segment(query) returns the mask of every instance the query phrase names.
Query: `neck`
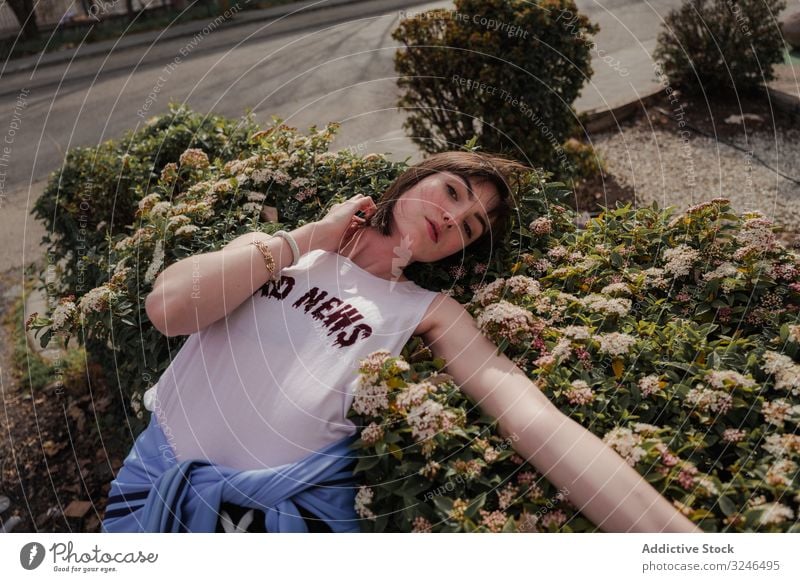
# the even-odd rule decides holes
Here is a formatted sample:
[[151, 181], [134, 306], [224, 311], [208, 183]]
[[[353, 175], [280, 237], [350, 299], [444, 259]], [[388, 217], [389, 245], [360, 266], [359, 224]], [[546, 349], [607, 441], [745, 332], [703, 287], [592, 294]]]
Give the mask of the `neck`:
[[375, 276], [389, 280], [404, 280], [403, 269], [410, 259], [410, 251], [401, 252], [402, 246], [396, 236], [384, 236], [373, 226], [364, 226], [355, 233], [346, 244], [339, 249], [338, 253], [348, 258], [360, 267]]

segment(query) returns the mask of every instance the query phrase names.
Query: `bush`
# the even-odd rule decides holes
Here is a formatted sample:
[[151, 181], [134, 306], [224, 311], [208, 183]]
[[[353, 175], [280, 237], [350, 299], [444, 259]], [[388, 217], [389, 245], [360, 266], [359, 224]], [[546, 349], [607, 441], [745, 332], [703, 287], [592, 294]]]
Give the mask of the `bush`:
[[398, 83], [404, 93], [398, 104], [410, 113], [404, 125], [413, 141], [428, 153], [450, 150], [475, 136], [485, 150], [506, 154], [552, 171], [560, 178], [568, 176], [572, 161], [561, 145], [576, 132], [576, 115], [572, 105], [592, 71], [590, 64], [592, 41], [587, 38], [599, 29], [579, 13], [573, 0], [553, 0], [546, 2], [524, 2], [456, 0], [456, 10], [437, 9], [402, 20], [392, 36], [406, 46], [395, 55], [395, 68], [400, 76]]
[[[57, 171], [52, 173], [43, 194], [34, 205], [33, 214], [44, 222], [47, 233], [43, 239], [49, 255], [64, 260], [54, 280], [54, 287], [62, 294], [81, 294], [108, 279], [100, 265], [107, 250], [106, 236], [118, 234], [133, 224], [138, 201], [149, 193], [166, 164], [178, 162], [180, 154], [190, 147], [201, 147], [211, 158], [232, 159], [248, 149], [247, 137], [257, 129], [250, 114], [238, 121], [218, 116], [202, 116], [179, 104], [170, 102], [168, 113], [151, 119], [138, 130], [128, 132], [119, 140], [109, 140], [95, 147], [77, 147], [69, 150], [64, 165]], [[180, 175], [174, 188], [181, 189], [185, 177]]]
[[[486, 336], [496, 343], [564, 413], [585, 426], [620, 454], [662, 494], [705, 531], [800, 532], [795, 518], [800, 512], [800, 435], [800, 324], [800, 257], [777, 243], [770, 223], [758, 214], [732, 215], [727, 199], [717, 199], [692, 208], [673, 219], [670, 210], [618, 208], [592, 220], [584, 231], [561, 232], [542, 218], [530, 229], [541, 233], [517, 273], [481, 285], [467, 307]], [[445, 362], [433, 359], [422, 345], [412, 345], [398, 359], [377, 352], [360, 363], [362, 379], [350, 414], [364, 430], [355, 445], [360, 459], [357, 468], [365, 483], [356, 499], [367, 531], [548, 531], [585, 532], [597, 530], [558, 490], [511, 450], [512, 440], [499, 438], [493, 419], [485, 417], [440, 370]], [[378, 407], [377, 391], [387, 399]]]
[[736, 92], [748, 92], [774, 79], [773, 66], [783, 61], [784, 44], [776, 18], [786, 6], [785, 0], [687, 0], [680, 8], [671, 12], [665, 19], [665, 29], [658, 36], [654, 58], [658, 61], [670, 83], [691, 93], [716, 93], [732, 89]]
[[[697, 206], [674, 218], [656, 207], [611, 209], [578, 231], [573, 212], [558, 203], [564, 188], [533, 172], [520, 185], [518, 213], [500, 250], [490, 261], [471, 255], [450, 269], [422, 265], [408, 276], [427, 289], [444, 290], [466, 305], [482, 330], [565, 412], [604, 439], [677, 506], [707, 531], [797, 531], [790, 523], [798, 511], [797, 470], [800, 454], [799, 349], [800, 258], [777, 243], [771, 223], [758, 214], [733, 215], [727, 200], [717, 199]], [[131, 431], [135, 436], [146, 424], [140, 398], [166, 368], [186, 337], [165, 338], [148, 322], [143, 303], [158, 272], [179, 259], [217, 249], [245, 231], [291, 229], [321, 217], [329, 206], [364, 191], [380, 195], [406, 166], [375, 154], [363, 157], [327, 151], [337, 124], [303, 135], [275, 120], [274, 126], [255, 135], [248, 156], [222, 163], [194, 147], [179, 154], [179, 164], [167, 164], [150, 194], [138, 202], [130, 234], [115, 234], [97, 266], [107, 279], [83, 296], [63, 296], [53, 313], [32, 316], [27, 326], [43, 331], [42, 343], [75, 335], [118, 385], [133, 413]], [[514, 444], [498, 436], [493, 420], [482, 415], [440, 371], [446, 362], [433, 359], [416, 337], [409, 340], [401, 358], [382, 359], [380, 374], [397, 396], [410, 385], [428, 381], [437, 388], [427, 392], [446, 423], [429, 443], [419, 440], [406, 413], [378, 411], [358, 421], [363, 427], [376, 423], [358, 445], [365, 485], [358, 498], [366, 530], [493, 531], [497, 529], [592, 531], [594, 526], [510, 450]], [[502, 315], [525, 313], [532, 325], [512, 326]], [[265, 204], [278, 209], [278, 223], [260, 220]]]
[[[171, 152], [178, 163], [166, 163], [148, 195], [137, 202], [124, 232], [108, 236], [107, 251], [94, 256], [99, 282], [85, 293], [63, 295], [51, 313], [34, 314], [27, 326], [39, 330], [43, 347], [56, 337], [66, 342], [74, 335], [103, 369], [110, 385], [117, 385], [139, 421], [132, 419], [135, 433], [144, 428], [141, 396], [169, 365], [171, 357], [187, 337], [166, 338], [146, 319], [145, 300], [158, 273], [177, 260], [196, 254], [216, 250], [239, 235], [255, 230], [271, 233], [282, 228], [289, 230], [322, 217], [330, 206], [361, 192], [382, 193], [406, 165], [391, 162], [381, 155], [369, 155], [362, 158], [345, 151], [335, 154], [327, 151], [339, 125], [334, 123], [319, 131], [313, 125], [306, 136], [276, 120], [273, 127], [250, 136], [252, 143], [246, 157], [223, 162], [218, 158], [212, 162], [203, 150], [193, 147], [181, 153]], [[261, 215], [267, 205], [278, 209], [278, 222], [264, 222]], [[146, 164], [130, 158], [129, 165], [143, 168]], [[161, 128], [168, 120], [161, 118], [154, 123]]]

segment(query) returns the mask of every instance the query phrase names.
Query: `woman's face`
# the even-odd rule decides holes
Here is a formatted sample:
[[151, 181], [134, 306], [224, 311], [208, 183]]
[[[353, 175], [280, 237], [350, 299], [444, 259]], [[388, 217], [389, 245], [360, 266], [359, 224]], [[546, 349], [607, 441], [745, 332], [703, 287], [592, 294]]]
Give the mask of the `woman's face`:
[[400, 247], [411, 251], [411, 261], [434, 262], [458, 252], [482, 236], [487, 229], [491, 228], [488, 213], [499, 202], [499, 195], [495, 186], [489, 180], [476, 178], [469, 179], [450, 172], [442, 172], [424, 178], [396, 200], [393, 215], [393, 232], [400, 233]]

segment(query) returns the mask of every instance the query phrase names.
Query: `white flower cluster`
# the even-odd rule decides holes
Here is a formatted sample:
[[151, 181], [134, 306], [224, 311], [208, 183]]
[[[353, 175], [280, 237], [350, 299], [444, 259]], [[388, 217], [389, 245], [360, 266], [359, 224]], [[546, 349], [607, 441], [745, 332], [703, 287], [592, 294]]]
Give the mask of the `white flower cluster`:
[[435, 400], [427, 399], [417, 406], [411, 408], [408, 414], [407, 419], [412, 430], [412, 436], [420, 440], [427, 440], [436, 435], [439, 431], [449, 428], [448, 420], [449, 416], [443, 405]]
[[[697, 213], [706, 208], [714, 206], [721, 205], [729, 204], [730, 200], [726, 198], [718, 197], [707, 201], [702, 202], [696, 205], [691, 206], [686, 209], [685, 214], [687, 216], [691, 214]], [[684, 218], [681, 216], [677, 216], [678, 220], [682, 220]]]
[[181, 226], [189, 224], [192, 220], [184, 214], [178, 214], [169, 218], [167, 223], [167, 227], [169, 230], [173, 230]]
[[551, 354], [554, 358], [558, 358], [563, 361], [569, 358], [572, 354], [571, 341], [569, 338], [560, 338], [559, 340], [552, 350]]
[[787, 340], [791, 342], [800, 344], [800, 325], [789, 325], [788, 330], [789, 334]]
[[564, 336], [570, 338], [574, 340], [581, 340], [588, 339], [591, 335], [591, 331], [588, 326], [580, 325], [571, 325], [567, 326], [561, 330]]
[[175, 236], [185, 236], [192, 235], [201, 229], [199, 226], [189, 224], [191, 225], [182, 226], [175, 230]]
[[762, 252], [774, 248], [776, 238], [772, 229], [773, 223], [767, 219], [761, 217], [757, 217], [745, 221], [735, 237], [736, 241], [744, 247], [758, 250]]
[[149, 214], [152, 217], [163, 217], [167, 215], [172, 208], [172, 204], [166, 200], [158, 202], [150, 209]]
[[260, 185], [271, 181], [272, 177], [272, 170], [268, 168], [258, 168], [260, 169], [253, 170], [250, 176], [251, 181], [255, 185]]
[[63, 301], [57, 305], [51, 316], [52, 323], [51, 328], [53, 332], [67, 328], [78, 312], [76, 304], [71, 301]]
[[355, 501], [354, 508], [359, 516], [365, 519], [375, 519], [376, 515], [374, 513], [369, 507], [374, 497], [374, 493], [372, 489], [366, 486], [361, 485], [355, 497]]
[[791, 487], [793, 482], [793, 476], [797, 471], [798, 467], [797, 463], [788, 459], [779, 459], [770, 466], [765, 476], [765, 480], [772, 486], [780, 486]]
[[695, 388], [690, 389], [686, 396], [685, 402], [693, 407], [697, 407], [700, 411], [705, 413], [714, 412], [721, 415], [726, 413], [732, 406], [732, 396], [727, 392], [720, 390], [716, 390], [706, 387], [702, 384], [697, 384]]
[[706, 375], [706, 381], [715, 388], [720, 389], [726, 389], [739, 387], [742, 388], [752, 388], [756, 386], [755, 380], [732, 370], [709, 370]]
[[569, 265], [553, 270], [552, 275], [559, 277], [563, 277], [577, 273], [587, 273], [593, 269], [601, 263], [601, 261], [594, 257], [585, 257], [579, 253], [573, 253], [568, 256], [569, 261]]
[[138, 203], [138, 207], [141, 211], [146, 212], [150, 210], [155, 204], [161, 200], [159, 193], [152, 193], [143, 197]]
[[254, 166], [260, 162], [260, 157], [256, 154], [255, 154], [243, 160], [231, 160], [224, 165], [224, 172], [230, 175], [238, 175], [246, 170], [254, 168]]
[[425, 381], [417, 383], [413, 383], [409, 385], [399, 393], [396, 399], [397, 405], [405, 409], [409, 409], [415, 406], [421, 405], [425, 400], [429, 394], [434, 393], [437, 389], [435, 385], [428, 381]]
[[337, 159], [337, 154], [328, 151], [316, 154], [314, 159], [315, 163], [319, 164], [328, 162]]
[[253, 202], [245, 202], [241, 207], [245, 214], [254, 215], [260, 213], [262, 206], [261, 204]]
[[661, 289], [666, 289], [669, 284], [668, 280], [664, 276], [665, 270], [658, 267], [652, 267], [641, 272], [645, 276], [644, 283], [643, 283], [645, 287], [653, 287]]
[[362, 380], [354, 391], [354, 399], [352, 407], [358, 414], [362, 414], [370, 416], [374, 416], [380, 413], [388, 407], [388, 387], [385, 383], [375, 384], [371, 382], [365, 382], [362, 376]]
[[384, 432], [382, 427], [373, 422], [366, 427], [362, 430], [361, 439], [367, 444], [373, 444], [377, 442], [384, 436]]
[[759, 524], [764, 525], [779, 524], [785, 521], [794, 519], [794, 514], [791, 508], [783, 504], [776, 502], [769, 503], [765, 503], [753, 506], [751, 509], [761, 510], [761, 514], [759, 518]]
[[650, 436], [655, 435], [661, 428], [655, 425], [644, 423], [637, 422], [632, 425], [634, 432], [641, 435]]
[[790, 357], [773, 351], [768, 350], [763, 354], [764, 362], [762, 369], [769, 374], [774, 375], [775, 389], [790, 391], [793, 396], [800, 396], [800, 365], [796, 364]]
[[189, 148], [182, 153], [179, 159], [179, 165], [201, 169], [209, 167], [209, 160], [207, 154], [199, 148]]
[[725, 442], [732, 443], [741, 442], [747, 435], [746, 430], [740, 429], [728, 428], [723, 431], [722, 440]]
[[136, 247], [142, 243], [148, 241], [152, 238], [154, 232], [151, 228], [138, 228], [133, 234], [126, 237], [117, 242], [113, 248], [117, 251], [124, 251], [130, 248]]
[[365, 382], [371, 382], [376, 379], [384, 364], [392, 355], [390, 351], [383, 349], [372, 352], [359, 362], [360, 371], [367, 375], [361, 380]]
[[503, 277], [489, 283], [482, 285], [475, 293], [471, 302], [484, 307], [499, 300], [505, 287], [506, 280]]
[[789, 433], [774, 433], [765, 437], [762, 447], [771, 454], [777, 456], [782, 456], [788, 454], [800, 454], [800, 435]]
[[584, 380], [573, 380], [570, 387], [564, 394], [571, 405], [583, 405], [591, 403], [595, 399], [595, 395], [592, 390]]
[[[739, 273], [738, 268], [733, 263], [725, 261], [714, 270], [703, 275], [703, 279], [707, 281], [724, 278], [735, 279]], [[734, 287], [734, 283], [730, 281], [723, 281], [722, 288], [724, 292], [729, 293]]]
[[155, 278], [163, 265], [165, 254], [163, 242], [163, 239], [158, 239], [155, 247], [151, 264], [149, 265], [144, 277], [144, 281], [148, 283], [152, 282]]
[[553, 228], [553, 224], [552, 220], [546, 217], [539, 217], [532, 221], [529, 226], [530, 231], [537, 235], [543, 235], [550, 234]]
[[108, 287], [104, 285], [91, 290], [81, 297], [78, 307], [83, 316], [93, 312], [101, 312], [107, 309], [110, 303], [115, 298], [115, 293]]
[[558, 245], [548, 250], [547, 255], [552, 260], [558, 261], [564, 258], [568, 254], [568, 249], [562, 245]]
[[630, 295], [631, 290], [628, 284], [621, 282], [608, 284], [601, 289], [601, 294], [608, 295], [612, 295], [618, 293]]
[[664, 271], [671, 274], [675, 277], [680, 277], [688, 274], [694, 264], [698, 259], [700, 255], [698, 251], [686, 245], [682, 244], [675, 247], [665, 250], [663, 256], [665, 260]]
[[660, 380], [658, 375], [650, 375], [643, 377], [639, 380], [638, 385], [643, 397], [648, 397], [653, 394], [660, 390]]
[[594, 293], [588, 295], [580, 300], [583, 306], [597, 312], [615, 315], [622, 317], [630, 311], [632, 303], [630, 299], [621, 297], [616, 298], [612, 298], [599, 294]]
[[521, 275], [509, 277], [506, 283], [507, 289], [512, 293], [520, 296], [525, 295], [535, 296], [539, 295], [541, 291], [540, 284], [535, 280], [529, 277]]
[[775, 400], [765, 402], [762, 406], [762, 413], [766, 421], [779, 427], [783, 427], [786, 420], [792, 420], [796, 423], [800, 417], [800, 405], [793, 405], [785, 399], [781, 398]]
[[622, 427], [617, 427], [605, 434], [602, 440], [624, 458], [630, 466], [635, 466], [637, 462], [646, 456], [646, 451], [641, 447], [642, 441], [642, 437], [634, 432], [630, 429]]
[[711, 478], [707, 476], [698, 476], [695, 483], [696, 493], [700, 496], [706, 497], [718, 495], [719, 491], [717, 486]]
[[599, 338], [601, 352], [612, 356], [618, 356], [627, 354], [636, 341], [636, 338], [628, 334], [616, 332], [601, 334], [595, 337]]
[[233, 188], [228, 179], [221, 179], [213, 182], [210, 189], [213, 194], [226, 194], [232, 192]]
[[529, 331], [533, 324], [533, 315], [528, 311], [504, 300], [502, 300], [486, 307], [477, 317], [477, 326], [486, 333], [494, 332], [512, 342], [517, 341], [520, 333]]

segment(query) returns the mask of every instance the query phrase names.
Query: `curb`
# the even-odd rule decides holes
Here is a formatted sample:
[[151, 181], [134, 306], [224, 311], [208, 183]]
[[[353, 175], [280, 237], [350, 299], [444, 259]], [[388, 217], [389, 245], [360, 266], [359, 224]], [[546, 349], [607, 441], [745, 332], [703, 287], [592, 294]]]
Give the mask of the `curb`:
[[[664, 92], [664, 88], [659, 89], [648, 93], [638, 99], [607, 109], [597, 108], [581, 113], [584, 129], [588, 134], [600, 132], [618, 126], [619, 122], [634, 115], [640, 108], [644, 108], [651, 103]], [[767, 92], [774, 107], [800, 121], [800, 97], [771, 87], [767, 86]]]
[[782, 111], [797, 120], [800, 120], [800, 97], [772, 88], [768, 86], [767, 89], [770, 99], [777, 109]]
[[[166, 31], [162, 30], [143, 31], [118, 40], [111, 39], [85, 45], [81, 47], [22, 57], [7, 62], [11, 63], [0, 72], [3, 76], [71, 61], [80, 58], [101, 55], [110, 55], [112, 52], [145, 45], [155, 45], [159, 42], [187, 36], [203, 30], [208, 24], [221, 16], [221, 15], [194, 20], [171, 28]], [[355, 4], [365, 3], [369, 0], [328, 0], [322, 3], [318, 0], [309, 0], [258, 10], [239, 11], [228, 20], [219, 24], [220, 29], [233, 27], [294, 14], [301, 15], [322, 10]], [[431, 0], [410, 0], [402, 5], [412, 5], [426, 3]]]
[[585, 111], [581, 115], [582, 120], [585, 132], [589, 134], [604, 131], [610, 128], [617, 127], [620, 122], [634, 115], [639, 109], [643, 109], [663, 93], [664, 88], [659, 86], [658, 89], [649, 91], [637, 99], [609, 108], [597, 108]]

